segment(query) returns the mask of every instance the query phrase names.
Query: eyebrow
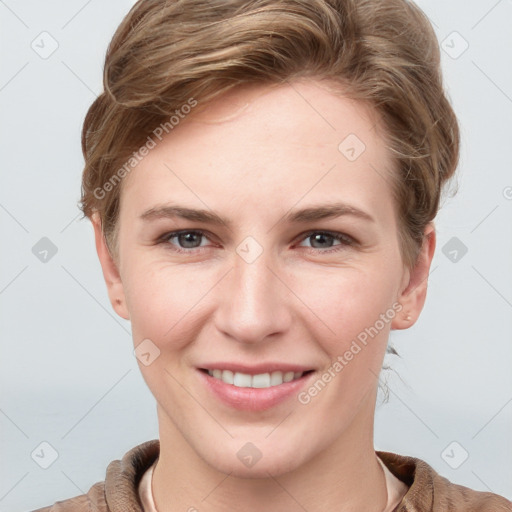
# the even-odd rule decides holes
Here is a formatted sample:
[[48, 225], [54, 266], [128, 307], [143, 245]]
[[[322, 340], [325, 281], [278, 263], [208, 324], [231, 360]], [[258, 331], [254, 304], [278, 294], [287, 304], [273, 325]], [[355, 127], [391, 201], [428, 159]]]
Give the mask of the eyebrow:
[[[288, 212], [281, 220], [290, 223], [303, 223], [340, 217], [349, 215], [366, 221], [375, 222], [375, 219], [371, 215], [364, 211], [355, 207], [342, 203], [336, 203], [324, 205], [314, 206], [298, 210]], [[170, 205], [160, 205], [152, 208], [141, 214], [140, 218], [144, 221], [148, 221], [165, 218], [177, 218], [214, 225], [224, 225], [231, 228], [232, 222], [222, 217], [211, 211], [203, 209], [194, 209], [180, 206]]]

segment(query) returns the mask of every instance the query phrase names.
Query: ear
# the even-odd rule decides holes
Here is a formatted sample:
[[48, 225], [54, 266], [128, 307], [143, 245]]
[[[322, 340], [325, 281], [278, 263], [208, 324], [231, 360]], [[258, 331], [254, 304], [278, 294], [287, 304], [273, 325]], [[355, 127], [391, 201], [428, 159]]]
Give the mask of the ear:
[[405, 329], [411, 327], [417, 320], [423, 308], [425, 302], [427, 290], [429, 272], [435, 249], [436, 243], [436, 236], [434, 224], [430, 222], [425, 229], [423, 243], [416, 262], [413, 268], [405, 272], [403, 281], [401, 284], [401, 291], [397, 300], [402, 306], [400, 314], [396, 315], [393, 320], [391, 326], [392, 329]]
[[129, 313], [126, 304], [124, 290], [119, 271], [107, 245], [102, 229], [101, 220], [98, 213], [94, 213], [91, 218], [94, 229], [96, 249], [98, 255], [111, 304], [116, 313], [124, 319], [129, 320]]

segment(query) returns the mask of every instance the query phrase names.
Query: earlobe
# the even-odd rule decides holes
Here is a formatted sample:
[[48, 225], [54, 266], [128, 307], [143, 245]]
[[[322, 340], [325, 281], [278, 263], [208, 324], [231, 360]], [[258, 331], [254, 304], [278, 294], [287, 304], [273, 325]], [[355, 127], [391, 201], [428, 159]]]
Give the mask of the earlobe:
[[117, 265], [110, 252], [103, 233], [101, 224], [101, 220], [98, 213], [94, 213], [91, 218], [94, 230], [96, 249], [101, 266], [109, 297], [111, 304], [116, 313], [124, 319], [129, 320], [129, 313], [127, 309], [123, 285]]
[[436, 240], [435, 228], [433, 223], [429, 223], [425, 229], [423, 243], [415, 265], [408, 273], [408, 278], [397, 300], [401, 304], [402, 308], [400, 312], [393, 320], [391, 326], [392, 329], [405, 329], [411, 327], [417, 320], [423, 308], [426, 298], [428, 279], [431, 263], [435, 252]]

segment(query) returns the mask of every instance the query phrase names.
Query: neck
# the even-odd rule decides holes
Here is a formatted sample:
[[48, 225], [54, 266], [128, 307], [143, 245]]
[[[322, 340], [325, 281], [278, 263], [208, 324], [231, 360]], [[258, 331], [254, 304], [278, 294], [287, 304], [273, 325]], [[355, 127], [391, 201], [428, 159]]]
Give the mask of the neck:
[[306, 462], [290, 471], [280, 473], [278, 469], [266, 473], [269, 477], [253, 478], [242, 478], [221, 472], [204, 461], [193, 449], [180, 432], [159, 407], [160, 443], [160, 454], [154, 470], [152, 488], [157, 512], [187, 511], [192, 512], [218, 512], [235, 509], [245, 512], [258, 512], [262, 510], [269, 512], [318, 512], [328, 510], [343, 512], [358, 510], [381, 512], [385, 509], [387, 498], [386, 481], [373, 447], [373, 419], [376, 397], [370, 393], [366, 398], [354, 420], [341, 436]]

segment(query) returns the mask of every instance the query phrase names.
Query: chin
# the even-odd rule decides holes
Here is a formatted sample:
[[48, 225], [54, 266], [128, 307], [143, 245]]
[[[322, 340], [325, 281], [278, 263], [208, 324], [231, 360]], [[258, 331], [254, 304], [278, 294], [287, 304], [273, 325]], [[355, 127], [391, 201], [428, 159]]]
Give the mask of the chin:
[[[220, 447], [221, 451], [214, 453], [204, 454], [203, 459], [216, 470], [234, 477], [248, 479], [269, 478], [269, 476], [278, 476], [292, 471], [301, 465], [303, 462], [304, 451], [301, 452], [302, 457], [298, 457], [298, 451], [296, 446], [283, 447], [285, 446], [274, 447], [269, 442], [265, 443], [263, 439], [261, 443], [255, 442], [242, 442], [233, 440], [234, 447]], [[228, 454], [234, 454], [229, 457]]]

